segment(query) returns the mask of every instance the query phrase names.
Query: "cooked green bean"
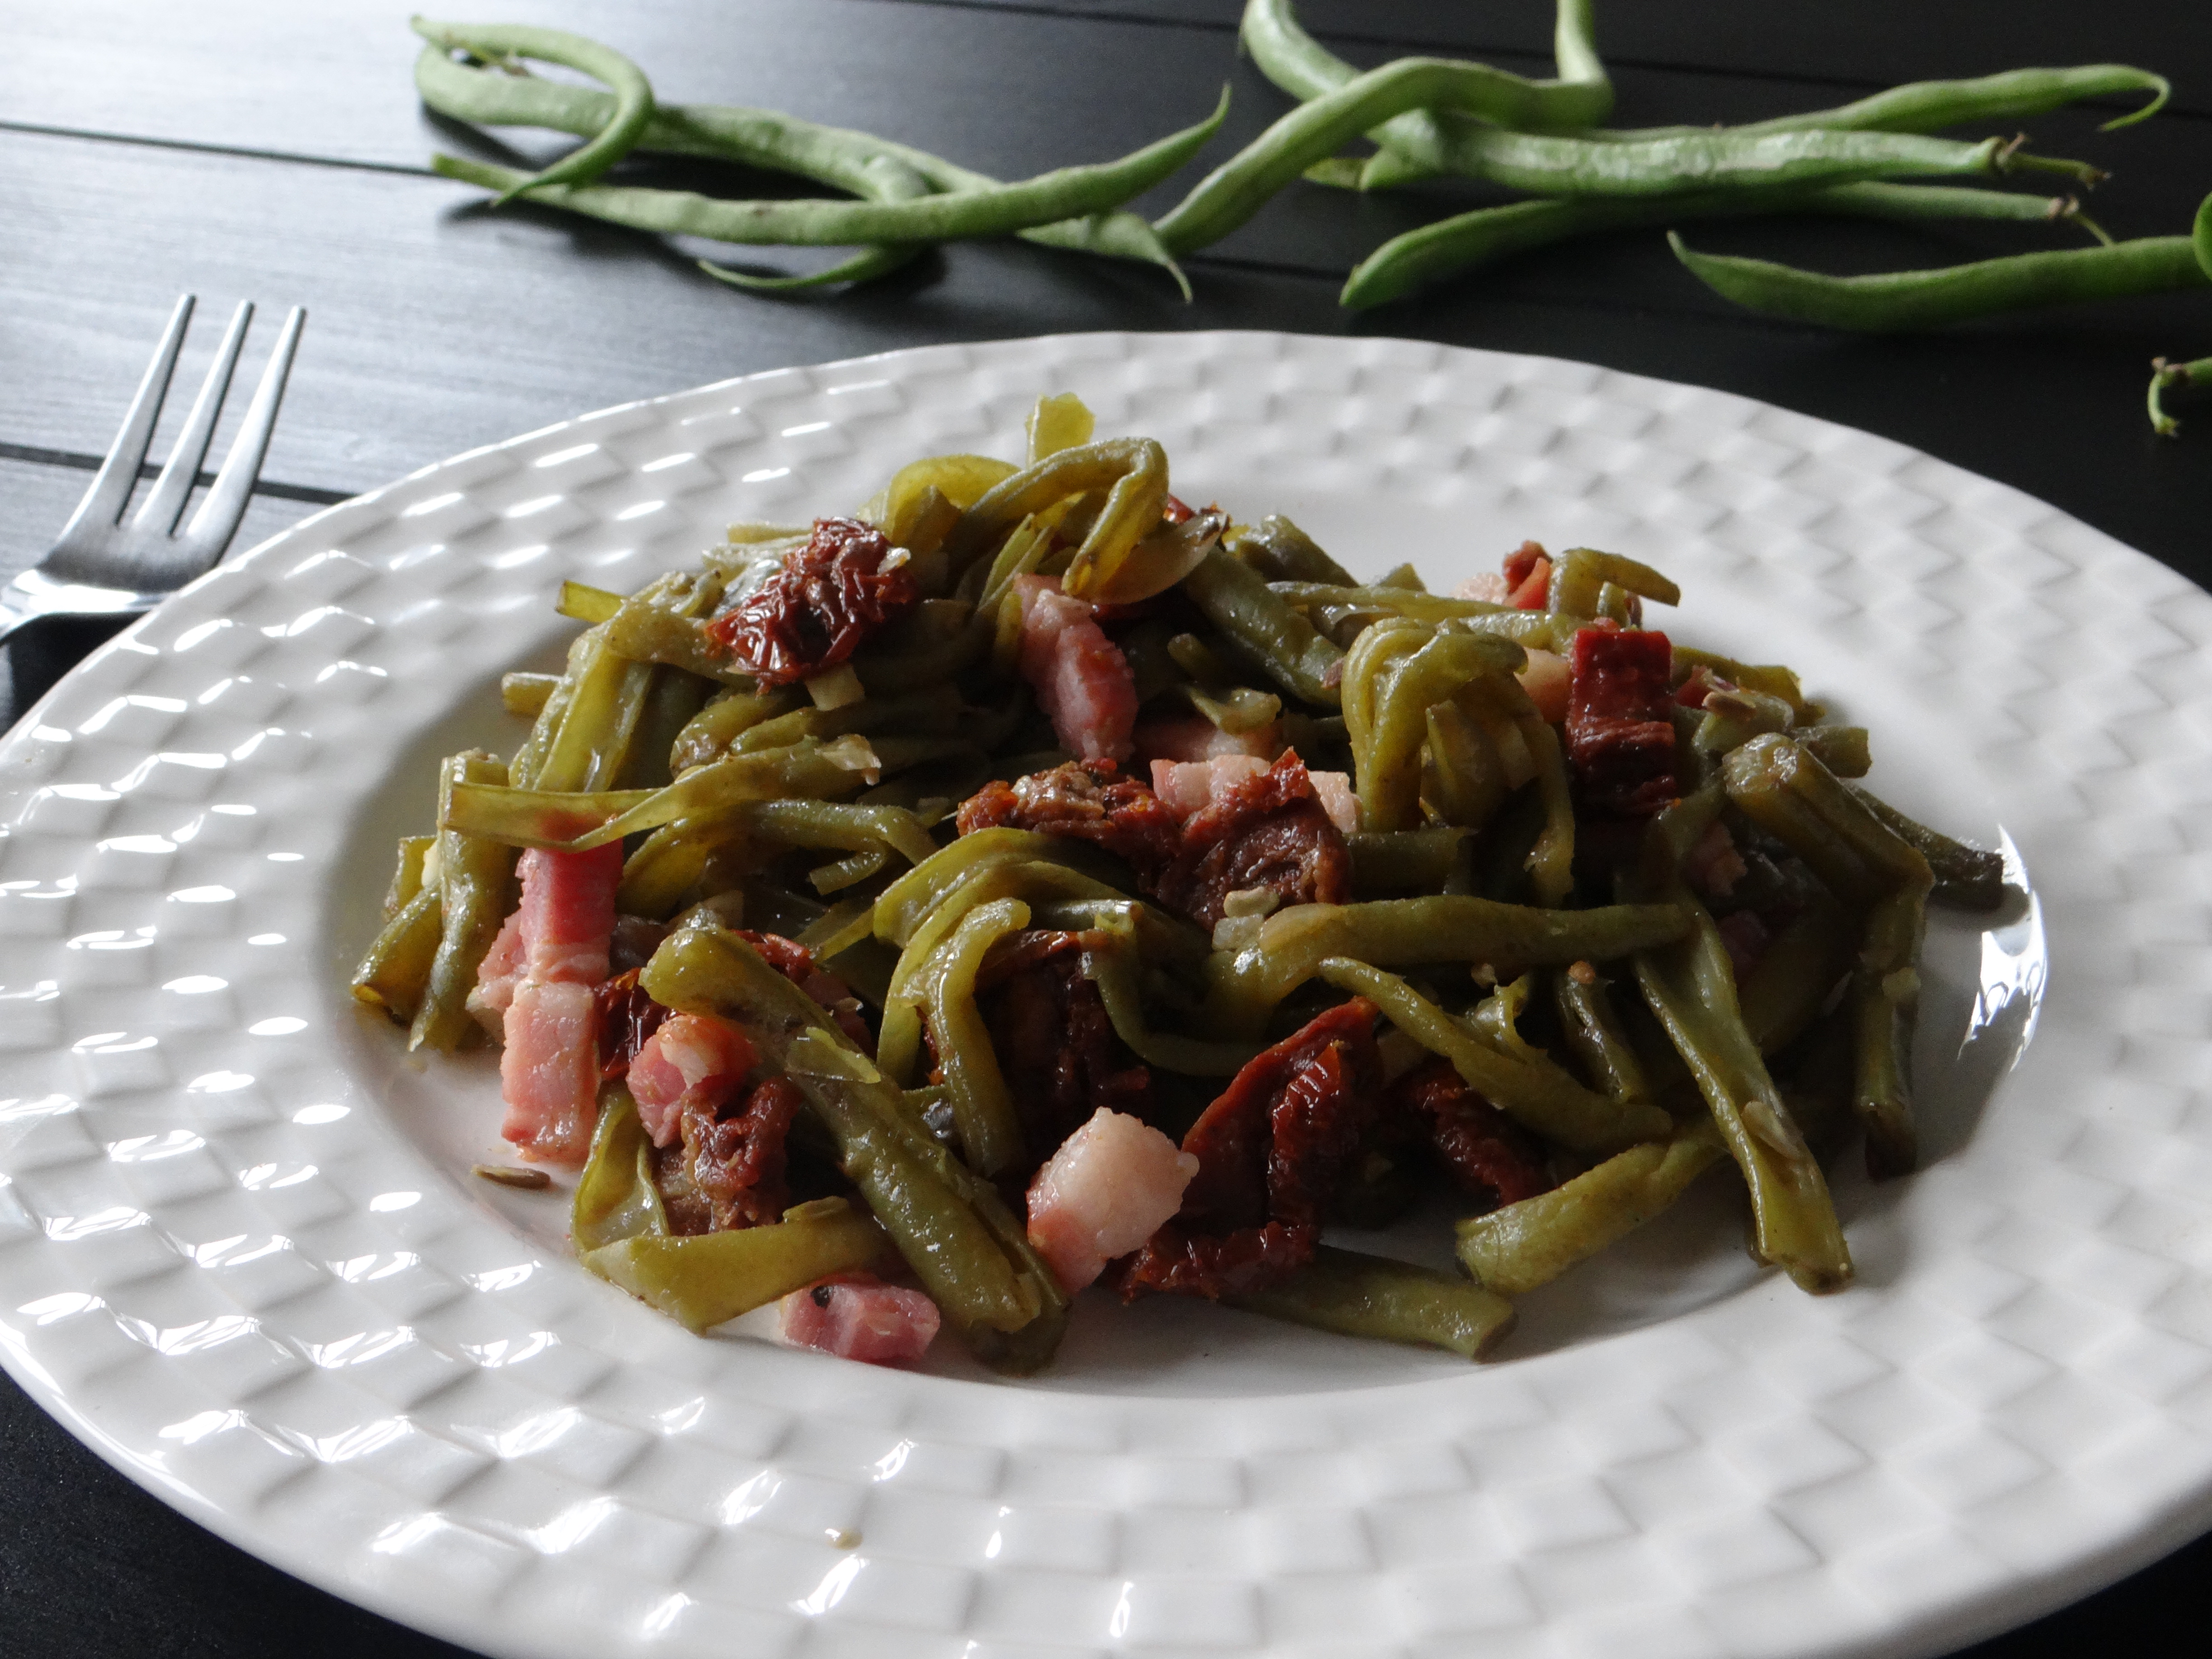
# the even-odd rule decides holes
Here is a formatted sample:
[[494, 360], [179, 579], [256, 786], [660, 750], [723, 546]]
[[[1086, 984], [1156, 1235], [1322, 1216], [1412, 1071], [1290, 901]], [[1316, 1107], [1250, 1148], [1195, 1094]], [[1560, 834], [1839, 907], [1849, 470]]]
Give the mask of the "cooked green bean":
[[1852, 977], [1850, 997], [1855, 1042], [1852, 1107], [1865, 1133], [1867, 1172], [1877, 1180], [1908, 1174], [1917, 1165], [1917, 1139], [1908, 1083], [1909, 1059], [1920, 987], [1917, 963], [1929, 890], [1927, 880], [1907, 881], [1875, 902], [1867, 914], [1865, 932]]
[[929, 856], [889, 886], [876, 900], [874, 936], [902, 948], [912, 943], [923, 924], [957, 887], [986, 868], [1010, 862], [1041, 862], [1063, 865], [1104, 880], [1115, 874], [1114, 860], [1084, 843], [1039, 832], [997, 826], [963, 836]]
[[1577, 963], [1552, 975], [1555, 1005], [1566, 1040], [1589, 1076], [1615, 1100], [1631, 1103], [1651, 1103], [1656, 1099], [1644, 1066], [1612, 1004], [1606, 981], [1586, 963]]
[[1003, 234], [1119, 207], [1177, 170], [1218, 129], [1228, 106], [1226, 89], [1215, 112], [1205, 120], [1114, 161], [1062, 169], [1013, 184], [900, 201], [852, 201], [836, 199], [734, 201], [650, 187], [555, 184], [537, 186], [514, 170], [441, 154], [433, 157], [434, 173], [633, 228], [744, 245], [775, 244], [805, 246], [963, 240]]
[[639, 1234], [578, 1255], [580, 1263], [589, 1271], [699, 1333], [834, 1275], [869, 1267], [888, 1255], [891, 1240], [875, 1218], [838, 1196], [796, 1206], [778, 1223], [690, 1236]]
[[1682, 938], [1693, 924], [1686, 909], [1673, 903], [1625, 904], [1571, 911], [1545, 909], [1463, 896], [1434, 896], [1344, 905], [1299, 905], [1279, 910], [1267, 919], [1253, 947], [1208, 959], [1208, 997], [1197, 1019], [1201, 1028], [1242, 1036], [1257, 1035], [1277, 1003], [1320, 971], [1323, 958], [1342, 956], [1383, 969], [1454, 963], [1489, 964], [1501, 975], [1534, 966], [1605, 961]]
[[1243, 650], [1278, 684], [1305, 702], [1333, 708], [1339, 704], [1345, 654], [1279, 597], [1248, 566], [1217, 545], [1183, 580], [1182, 592], [1231, 642]]
[[1026, 1139], [975, 1000], [977, 974], [988, 952], [1000, 939], [1030, 925], [1030, 906], [1010, 897], [981, 903], [967, 911], [949, 939], [933, 955], [923, 977], [929, 1029], [947, 1103], [952, 1112], [965, 1164], [987, 1179], [994, 1179], [1023, 1166]]
[[502, 705], [509, 714], [527, 717], [535, 716], [542, 710], [559, 681], [559, 676], [526, 672], [511, 672], [502, 676], [501, 685]]
[[1314, 1260], [1279, 1287], [1224, 1296], [1230, 1305], [1284, 1321], [1349, 1335], [1445, 1349], [1471, 1360], [1480, 1358], [1512, 1326], [1515, 1309], [1504, 1297], [1462, 1278], [1401, 1261], [1322, 1246]]
[[1768, 733], [1729, 753], [1720, 770], [1729, 803], [1789, 846], [1839, 898], [1865, 904], [1905, 882], [1925, 888], [1932, 880], [1928, 861], [1917, 849], [1886, 825], [1866, 802], [1787, 735]]
[[[509, 846], [449, 829], [441, 829], [436, 847], [441, 912], [441, 938], [423, 999], [410, 1025], [409, 1048], [450, 1052], [480, 1031], [465, 1004], [477, 981], [479, 965], [515, 904], [515, 851]], [[450, 758], [441, 769], [441, 792], [447, 799], [458, 783], [503, 784], [508, 774], [506, 763], [486, 753], [471, 750]]]
[[[731, 161], [742, 165], [790, 173], [858, 195], [875, 197], [885, 184], [887, 166], [908, 168], [939, 191], [999, 188], [1001, 181], [888, 140], [765, 111], [714, 106], [660, 106], [635, 145], [638, 149]], [[585, 136], [604, 129], [613, 103], [608, 94], [536, 78], [466, 68], [434, 52], [427, 52], [416, 65], [416, 86], [425, 103], [445, 115], [489, 125], [535, 125]], [[1158, 264], [1167, 270], [1188, 298], [1188, 283], [1142, 216], [1121, 210], [1033, 227], [1015, 234], [1038, 244]]]
[[1460, 864], [1470, 830], [1447, 825], [1396, 831], [1360, 831], [1345, 838], [1352, 862], [1352, 880], [1355, 891], [1368, 897], [1401, 893], [1407, 890], [1438, 890]]
[[[1846, 787], [1887, 829], [1921, 854], [1929, 865], [1935, 881], [1929, 897], [1934, 902], [1960, 909], [1987, 912], [2003, 903], [2007, 883], [2004, 858], [2000, 854], [1966, 845], [1908, 817], [1871, 792], [1856, 786]], [[1832, 772], [1838, 770], [1801, 732], [1792, 734]]]
[[1672, 580], [1649, 566], [1620, 555], [1581, 547], [1566, 550], [1554, 560], [1553, 575], [1548, 585], [1547, 609], [1555, 616], [1589, 618], [1599, 615], [1598, 603], [1602, 588], [1609, 582], [1645, 599], [1672, 606], [1680, 603], [1680, 588]]
[[369, 1006], [382, 1008], [398, 1023], [410, 1024], [426, 991], [441, 939], [441, 915], [438, 887], [434, 884], [422, 886], [387, 921], [355, 970], [350, 983], [355, 998]]
[[645, 75], [626, 58], [603, 45], [566, 31], [513, 24], [474, 25], [437, 22], [417, 16], [410, 21], [415, 32], [430, 43], [431, 52], [450, 61], [450, 52], [459, 49], [484, 60], [502, 61], [528, 58], [580, 70], [604, 82], [611, 91], [614, 106], [607, 118], [582, 145], [549, 167], [505, 191], [495, 204], [501, 204], [526, 188], [591, 182], [603, 174], [630, 149], [653, 118], [653, 95]]
[[[1157, 916], [1148, 906], [1097, 902], [1083, 944], [1083, 971], [1097, 988], [1111, 1024], [1123, 1042], [1143, 1061], [1183, 1075], [1232, 1077], [1260, 1051], [1256, 1043], [1208, 1041], [1158, 1030], [1144, 1018], [1139, 985], [1142, 958], [1138, 942], [1139, 917]], [[1065, 903], [1050, 908], [1063, 910], [1074, 908]]]
[[1159, 444], [1149, 439], [1119, 439], [1061, 449], [1005, 478], [969, 507], [945, 542], [956, 569], [963, 568], [1024, 519], [1094, 490], [1105, 492], [1105, 504], [1075, 555], [1063, 583], [1068, 592], [1082, 596], [1096, 583], [1111, 576], [1141, 538], [1159, 523], [1168, 493], [1168, 463]]
[[1947, 267], [1848, 277], [1829, 276], [1764, 260], [1695, 252], [1671, 232], [1669, 241], [1683, 264], [1721, 296], [1762, 314], [1833, 327], [1873, 331], [1894, 331], [1937, 327], [1995, 313], [2042, 306], [2189, 289], [2212, 284], [2186, 237], [2145, 237], [2100, 247], [2013, 255]]
[[1697, 1176], [1727, 1156], [1727, 1148], [1711, 1117], [1702, 1115], [1667, 1139], [1630, 1146], [1550, 1191], [1455, 1223], [1459, 1258], [1474, 1280], [1503, 1296], [1518, 1296], [1536, 1289], [1625, 1236], [1669, 1207]]
[[1737, 997], [1744, 1024], [1763, 1056], [1776, 1056], [1809, 1028], [1830, 995], [1850, 969], [1858, 947], [1858, 931], [1841, 905], [1823, 895], [1774, 934], [1753, 968], [1737, 982]]
[[1355, 763], [1354, 788], [1360, 802], [1362, 826], [1370, 830], [1401, 830], [1419, 821], [1420, 759], [1431, 705], [1445, 702], [1474, 682], [1494, 679], [1508, 684], [1527, 659], [1522, 648], [1502, 638], [1457, 631], [1428, 630], [1413, 623], [1365, 629], [1345, 659], [1343, 708]]
[[1347, 957], [1329, 957], [1316, 965], [1319, 975], [1338, 988], [1369, 998], [1398, 1029], [1449, 1062], [1468, 1085], [1494, 1105], [1534, 1131], [1575, 1151], [1608, 1152], [1668, 1133], [1672, 1123], [1667, 1114], [1655, 1105], [1621, 1101], [1595, 1093], [1533, 1048], [1514, 1054], [1480, 1036], [1411, 988], [1402, 978]]
[[1822, 1173], [1772, 1081], [1740, 1014], [1729, 958], [1711, 916], [1689, 892], [1680, 874], [1680, 858], [1717, 817], [1723, 797], [1711, 788], [1662, 809], [1647, 830], [1643, 871], [1623, 872], [1620, 883], [1623, 897], [1671, 901], [1690, 913], [1693, 931], [1679, 943], [1638, 951], [1633, 957], [1639, 988], [1689, 1068], [1746, 1182], [1752, 1200], [1753, 1253], [1760, 1261], [1783, 1267], [1800, 1287], [1820, 1294], [1839, 1290], [1852, 1279], [1851, 1262]]
[[1235, 526], [1224, 534], [1224, 544], [1231, 556], [1249, 565], [1270, 583], [1289, 581], [1352, 586], [1356, 580], [1291, 519], [1271, 514], [1255, 526]]
[[388, 921], [421, 891], [425, 884], [429, 854], [436, 841], [435, 836], [400, 837], [398, 842], [396, 866], [382, 906], [382, 915]]

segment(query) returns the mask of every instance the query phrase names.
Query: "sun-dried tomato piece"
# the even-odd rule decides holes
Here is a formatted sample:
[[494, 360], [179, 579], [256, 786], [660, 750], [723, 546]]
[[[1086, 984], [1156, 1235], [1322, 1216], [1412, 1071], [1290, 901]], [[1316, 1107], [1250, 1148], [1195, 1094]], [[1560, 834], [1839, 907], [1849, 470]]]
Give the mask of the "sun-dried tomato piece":
[[1403, 1075], [1391, 1086], [1382, 1115], [1402, 1125], [1431, 1146], [1455, 1182], [1486, 1210], [1516, 1202], [1551, 1188], [1541, 1147], [1533, 1137], [1474, 1090], [1446, 1060], [1436, 1057]]
[[1152, 888], [1163, 902], [1208, 929], [1221, 921], [1229, 892], [1262, 888], [1277, 893], [1284, 904], [1345, 902], [1350, 893], [1351, 861], [1346, 842], [1320, 800], [1307, 772], [1295, 751], [1286, 751], [1270, 769], [1229, 787], [1182, 825], [1181, 848]]
[[1175, 857], [1182, 845], [1183, 825], [1144, 782], [1121, 778], [1115, 761], [1099, 759], [1073, 762], [1013, 781], [988, 782], [959, 807], [955, 821], [960, 835], [994, 827], [1012, 827], [1092, 842], [1125, 859], [1144, 880], [1149, 878]]
[[1362, 998], [1325, 1012], [1296, 1034], [1249, 1062], [1187, 1133], [1182, 1146], [1200, 1160], [1177, 1217], [1111, 1273], [1125, 1299], [1150, 1290], [1217, 1297], [1279, 1283], [1314, 1257], [1324, 1209], [1373, 1122], [1382, 1100], [1381, 1064], [1371, 1032], [1376, 1007]]
[[641, 969], [632, 969], [605, 981], [593, 990], [599, 1013], [599, 1049], [602, 1079], [623, 1078], [641, 1048], [672, 1012], [653, 999], [639, 983]]
[[682, 1115], [683, 1161], [691, 1185], [709, 1206], [709, 1231], [723, 1231], [772, 1224], [791, 1206], [787, 1177], [786, 1139], [792, 1121], [805, 1099], [797, 1085], [780, 1076], [757, 1085], [737, 1110], [719, 1115], [698, 1107], [686, 1106]]
[[1671, 646], [1665, 634], [1652, 630], [1584, 628], [1575, 635], [1566, 732], [1569, 756], [1583, 805], [1594, 811], [1627, 817], [1650, 816], [1678, 793], [1672, 720]]
[[1040, 1164], [1101, 1108], [1149, 1121], [1153, 1106], [1152, 1074], [1115, 1034], [1097, 986], [1083, 974], [1082, 953], [1096, 939], [1074, 932], [1028, 930], [1008, 936], [992, 953], [976, 982], [976, 1002], [1032, 1156]]
[[764, 689], [794, 683], [843, 662], [864, 639], [916, 603], [920, 592], [904, 563], [885, 569], [891, 544], [878, 527], [857, 519], [817, 519], [808, 544], [786, 555], [779, 569], [737, 606], [708, 624], [707, 633]]

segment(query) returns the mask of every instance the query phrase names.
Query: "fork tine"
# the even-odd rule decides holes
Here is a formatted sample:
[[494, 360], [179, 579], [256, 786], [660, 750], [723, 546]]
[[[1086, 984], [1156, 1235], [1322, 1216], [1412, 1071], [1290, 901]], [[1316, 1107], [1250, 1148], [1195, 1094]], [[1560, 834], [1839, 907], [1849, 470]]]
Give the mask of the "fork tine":
[[224, 460], [216, 479], [185, 534], [215, 559], [228, 547], [241, 520], [269, 443], [307, 313], [296, 306], [289, 312], [270, 362], [258, 386], [241, 428]]
[[58, 539], [64, 544], [79, 529], [104, 530], [116, 525], [127, 504], [149, 442], [194, 306], [194, 296], [185, 294], [178, 300], [165, 336], [148, 367], [124, 422], [92, 483]]
[[153, 488], [132, 519], [132, 528], [161, 535], [170, 534], [180, 519], [209, 447], [253, 309], [251, 301], [240, 303], [215, 359], [210, 368], [185, 425]]

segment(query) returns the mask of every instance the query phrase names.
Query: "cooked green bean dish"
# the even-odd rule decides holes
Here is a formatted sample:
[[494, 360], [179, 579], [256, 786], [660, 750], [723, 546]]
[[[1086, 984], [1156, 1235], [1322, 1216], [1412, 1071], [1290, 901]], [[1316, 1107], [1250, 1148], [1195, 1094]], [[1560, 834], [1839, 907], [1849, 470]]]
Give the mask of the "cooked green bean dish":
[[[525, 1163], [573, 1171], [571, 1235], [584, 1267], [698, 1331], [775, 1303], [785, 1340], [869, 1361], [914, 1361], [945, 1323], [986, 1364], [1024, 1375], [1050, 1361], [1077, 1293], [1194, 1297], [1326, 1330], [1483, 1355], [1511, 1325], [1513, 1302], [1650, 1219], [1717, 1164], [1741, 1177], [1753, 1255], [1816, 1293], [1847, 1286], [1853, 1267], [1820, 1159], [1860, 1128], [1870, 1174], [1902, 1175], [1917, 1158], [1907, 1064], [1926, 907], [2001, 902], [2002, 861], [1910, 820], [1865, 789], [1867, 733], [1826, 721], [1790, 670], [1676, 645], [1646, 615], [1682, 598], [1668, 576], [1625, 554], [1522, 544], [1492, 572], [1433, 592], [1408, 564], [1364, 581], [1288, 519], [1178, 500], [1158, 442], [1096, 436], [1091, 411], [1065, 394], [1038, 402], [1019, 461], [965, 454], [916, 459], [848, 514], [799, 526], [738, 524], [696, 563], [623, 595], [570, 582], [558, 606], [581, 624], [561, 672], [508, 675], [513, 752], [456, 754], [439, 769], [437, 822], [399, 844], [383, 921], [352, 982], [421, 1048], [498, 1044], [505, 1138]], [[1413, 1228], [1445, 1205], [1454, 1212], [1458, 1273], [1341, 1248], [1332, 1229]]]

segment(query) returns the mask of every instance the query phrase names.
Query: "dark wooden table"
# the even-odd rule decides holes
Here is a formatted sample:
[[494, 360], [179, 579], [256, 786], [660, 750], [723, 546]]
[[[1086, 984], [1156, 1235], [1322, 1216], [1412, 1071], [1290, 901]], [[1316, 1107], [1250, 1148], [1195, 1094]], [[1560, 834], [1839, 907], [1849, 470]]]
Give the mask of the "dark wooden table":
[[[1902, 341], [1841, 337], [1734, 313], [1686, 276], [1653, 233], [1577, 243], [1362, 317], [1335, 306], [1344, 272], [1385, 236], [1437, 214], [1445, 198], [1373, 199], [1299, 187], [1189, 266], [1198, 298], [1186, 307], [1159, 273], [1005, 243], [952, 248], [869, 290], [776, 301], [738, 295], [696, 272], [685, 251], [526, 208], [489, 215], [424, 167], [433, 148], [503, 153], [425, 114], [413, 97], [405, 7], [364, 0], [199, 0], [192, 5], [0, 3], [0, 575], [37, 558], [86, 484], [177, 292], [264, 303], [264, 343], [285, 304], [313, 313], [291, 392], [240, 545], [416, 467], [584, 410], [756, 370], [927, 343], [1081, 330], [1238, 327], [1395, 335], [1562, 356], [1726, 389], [1875, 431], [2033, 492], [2203, 582], [2212, 581], [2212, 406], [2179, 442], [2155, 440], [2141, 411], [2148, 359], [2212, 353], [2212, 301], [2202, 295], [2052, 313]], [[675, 0], [650, 8], [537, 0], [508, 14], [596, 34], [633, 55], [669, 100], [757, 104], [878, 131], [1008, 178], [1121, 153], [1205, 112], [1224, 79], [1237, 97], [1216, 160], [1287, 106], [1234, 49], [1237, 0]], [[2199, 0], [2024, 1], [2000, 10], [1967, 0], [1717, 0], [1663, 7], [1609, 0], [1598, 20], [1625, 125], [1736, 120], [1838, 102], [1894, 82], [2029, 64], [2123, 60], [2169, 74], [2175, 105], [2149, 126], [2100, 135], [2100, 112], [2066, 112], [2036, 122], [2039, 147], [2114, 168], [2094, 208], [2118, 235], [2180, 232], [2212, 180], [2212, 29]], [[290, 1580], [189, 1523], [108, 1468], [0, 1381], [0, 1648], [12, 1656], [416, 1655], [455, 1651]], [[1551, 9], [1538, 0], [1453, 8], [1408, 0], [1309, 0], [1309, 27], [1356, 61], [1442, 51], [1546, 75]], [[2203, 1540], [2098, 1596], [1973, 1650], [1990, 1659], [2144, 1647], [2190, 1614], [2212, 1547]], [[2039, 236], [1801, 222], [1701, 228], [1699, 242], [1843, 270], [1936, 264], [2040, 241]], [[101, 635], [58, 627], [10, 646], [5, 725]], [[217, 330], [203, 324], [179, 374], [192, 386]]]

